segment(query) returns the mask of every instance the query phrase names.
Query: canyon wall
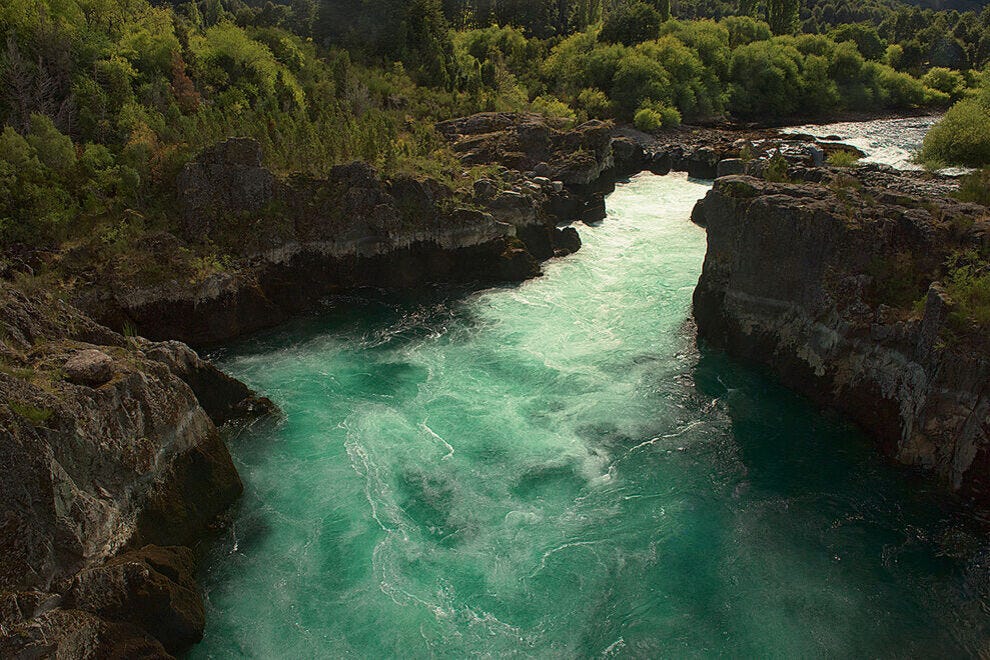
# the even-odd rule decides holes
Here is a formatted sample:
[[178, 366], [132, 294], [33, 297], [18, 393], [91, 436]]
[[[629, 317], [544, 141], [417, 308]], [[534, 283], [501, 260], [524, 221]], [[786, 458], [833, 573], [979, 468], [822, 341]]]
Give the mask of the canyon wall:
[[215, 518], [237, 498], [243, 487], [216, 426], [237, 417], [271, 412], [273, 405], [208, 364], [179, 342], [157, 343], [116, 334], [49, 294], [27, 295], [0, 284], [0, 464], [4, 473], [0, 497], [0, 657], [160, 657], [200, 640], [204, 623], [203, 604], [193, 575], [195, 563], [188, 547], [201, 538]]
[[820, 170], [821, 184], [773, 183], [745, 176], [723, 176], [696, 209], [693, 219], [708, 229], [708, 253], [694, 299], [694, 314], [701, 340], [734, 356], [767, 367], [787, 385], [846, 414], [881, 441], [885, 450], [902, 462], [932, 470], [951, 488], [985, 502], [990, 496], [990, 338], [985, 328], [966, 316], [947, 290], [953, 260], [977, 259], [990, 253], [990, 221], [985, 207], [955, 202], [945, 196], [927, 198], [867, 185], [852, 175]]

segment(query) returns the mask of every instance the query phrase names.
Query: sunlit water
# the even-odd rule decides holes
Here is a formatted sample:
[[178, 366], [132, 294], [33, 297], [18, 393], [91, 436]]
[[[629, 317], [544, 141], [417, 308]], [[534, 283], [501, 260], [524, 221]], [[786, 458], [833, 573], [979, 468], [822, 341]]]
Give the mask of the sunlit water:
[[644, 174], [621, 186], [608, 200], [609, 218], [599, 227], [580, 227], [585, 246], [578, 254], [547, 264], [545, 277], [518, 286], [471, 293], [436, 291], [405, 297], [363, 296], [331, 300], [323, 313], [223, 354], [222, 366], [276, 400], [286, 414], [282, 421], [260, 423], [231, 439], [231, 448], [247, 489], [230, 525], [211, 551], [203, 577], [207, 599], [208, 633], [192, 657], [368, 658], [487, 657], [583, 658], [640, 657], [842, 657], [939, 656], [977, 653], [989, 628], [975, 589], [971, 555], [976, 542], [953, 511], [937, 506], [925, 480], [884, 463], [868, 440], [844, 423], [718, 355], [698, 354], [689, 317], [691, 296], [705, 253], [705, 232], [688, 222], [689, 211], [708, 186], [681, 177]]
[[932, 127], [942, 117], [938, 116], [923, 116], [910, 118], [884, 119], [862, 122], [849, 122], [820, 125], [808, 125], [784, 129], [784, 132], [808, 134], [820, 139], [836, 138], [840, 141], [858, 148], [866, 154], [861, 162], [886, 164], [902, 170], [920, 170], [924, 168], [914, 160], [917, 153], [921, 148], [924, 138]]

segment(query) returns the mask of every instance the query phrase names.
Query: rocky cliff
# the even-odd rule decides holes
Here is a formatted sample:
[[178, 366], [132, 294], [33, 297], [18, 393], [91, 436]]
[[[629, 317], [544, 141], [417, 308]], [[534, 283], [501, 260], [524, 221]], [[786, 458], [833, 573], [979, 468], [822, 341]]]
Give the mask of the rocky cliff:
[[581, 243], [574, 229], [557, 229], [558, 222], [579, 211], [561, 181], [505, 170], [477, 180], [468, 195], [428, 178], [399, 175], [387, 180], [366, 164], [356, 163], [335, 167], [325, 179], [295, 175], [282, 178], [263, 166], [260, 146], [251, 139], [230, 139], [204, 152], [184, 169], [178, 178], [178, 201], [184, 224], [179, 236], [169, 236], [164, 252], [180, 250], [186, 245], [205, 242], [223, 247], [234, 262], [199, 283], [167, 279], [155, 286], [142, 286], [128, 280], [105, 278], [78, 293], [74, 302], [100, 321], [116, 329], [131, 326], [153, 339], [178, 339], [198, 346], [216, 343], [280, 323], [334, 291], [364, 286], [399, 288], [438, 282], [519, 281], [539, 274], [539, 260], [577, 250]]
[[990, 334], [951, 293], [959, 288], [960, 274], [983, 268], [990, 253], [990, 220], [984, 207], [953, 202], [946, 197], [926, 198], [868, 184], [870, 178], [819, 170], [817, 184], [776, 184], [745, 176], [722, 177], [696, 209], [694, 219], [708, 228], [708, 252], [693, 302], [700, 338], [741, 358], [767, 366], [788, 385], [823, 403], [843, 411], [881, 440], [885, 449], [900, 461], [930, 469], [954, 489], [984, 501], [990, 500]]
[[188, 548], [241, 492], [241, 484], [216, 425], [240, 415], [267, 412], [271, 405], [203, 361], [185, 345], [126, 338], [99, 325], [75, 309], [53, 297], [40, 294], [31, 297], [0, 284], [0, 463], [3, 473], [0, 513], [0, 657], [99, 657], [162, 656], [199, 640], [203, 627], [203, 606], [193, 575], [194, 561]]

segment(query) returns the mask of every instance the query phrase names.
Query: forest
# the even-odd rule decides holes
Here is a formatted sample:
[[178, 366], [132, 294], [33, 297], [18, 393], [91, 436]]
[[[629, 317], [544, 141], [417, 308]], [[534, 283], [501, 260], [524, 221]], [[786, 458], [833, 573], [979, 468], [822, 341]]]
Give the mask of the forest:
[[[262, 143], [267, 163], [278, 172], [320, 176], [337, 163], [362, 160], [389, 176], [398, 172], [426, 173], [457, 186], [460, 166], [433, 126], [436, 121], [480, 111], [532, 111], [573, 123], [595, 118], [631, 122], [643, 130], [663, 130], [684, 122], [813, 120], [849, 111], [884, 113], [953, 107], [924, 150], [929, 162], [980, 165], [990, 162], [990, 84], [981, 73], [990, 58], [990, 10], [944, 11], [890, 1], [850, 2], [648, 0], [287, 0], [281, 3], [234, 0], [186, 0], [163, 4], [140, 0], [5, 0], [0, 9], [5, 35], [0, 62], [0, 243], [6, 252], [60, 248], [126, 269], [148, 231], [172, 229], [176, 173], [200, 150], [228, 136], [251, 136]], [[223, 267], [223, 250], [207, 245], [188, 248], [189, 277]]]

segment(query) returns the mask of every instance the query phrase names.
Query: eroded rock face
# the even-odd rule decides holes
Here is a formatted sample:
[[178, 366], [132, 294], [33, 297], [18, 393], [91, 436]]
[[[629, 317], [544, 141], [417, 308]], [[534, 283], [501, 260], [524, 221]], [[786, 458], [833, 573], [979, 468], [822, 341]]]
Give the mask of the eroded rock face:
[[134, 624], [147, 631], [156, 639], [163, 640], [166, 651], [175, 652], [198, 642], [202, 639], [205, 624], [205, 614], [200, 589], [194, 578], [195, 564], [192, 551], [185, 547], [149, 546], [117, 556], [103, 564], [82, 571], [76, 575], [65, 602], [68, 607], [96, 614], [109, 620]]
[[186, 166], [180, 174], [177, 183], [179, 194], [180, 210], [185, 221], [187, 235], [199, 238], [208, 236], [219, 216], [228, 212], [258, 213], [272, 202], [275, 184], [275, 178], [271, 172], [261, 166], [262, 154], [260, 144], [255, 140], [244, 138], [231, 138], [204, 151], [196, 161]]
[[468, 164], [498, 163], [508, 168], [523, 172], [532, 171], [537, 175], [572, 185], [588, 185], [597, 180], [603, 172], [613, 166], [611, 124], [594, 119], [569, 130], [541, 116], [523, 113], [482, 113], [439, 123], [436, 128], [450, 140], [463, 161]]
[[[901, 461], [933, 470], [948, 486], [986, 501], [990, 496], [990, 349], [985, 332], [948, 326], [952, 302], [938, 282], [950, 253], [972, 249], [986, 252], [990, 245], [990, 224], [985, 207], [912, 196], [863, 186], [846, 176], [827, 185], [773, 184], [742, 175], [721, 178], [695, 211], [696, 220], [708, 228], [708, 254], [693, 302], [700, 338], [739, 357], [769, 366], [785, 383], [820, 402], [841, 409], [882, 441], [884, 448]], [[913, 312], [911, 302], [923, 298], [922, 311]]]
[[[32, 299], [0, 283], [0, 460], [4, 484], [0, 495], [0, 656], [15, 653], [91, 657], [165, 654], [155, 638], [174, 649], [195, 638], [197, 592], [191, 584], [191, 558], [185, 550], [144, 549], [140, 554], [120, 554], [151, 543], [170, 546], [191, 544], [241, 492], [241, 483], [211, 416], [198, 401], [193, 388], [209, 389], [218, 381], [211, 407], [218, 423], [230, 418], [244, 401], [256, 400], [250, 390], [230, 382], [181, 343], [158, 344], [113, 333], [56, 298]], [[145, 596], [158, 602], [154, 615], [135, 619], [137, 610], [152, 608]]]
[[[433, 283], [520, 281], [540, 274], [539, 261], [578, 249], [580, 241], [556, 228], [557, 223], [589, 217], [601, 209], [576, 202], [557, 179], [524, 176], [506, 169], [497, 180], [479, 180], [474, 194], [456, 191], [432, 179], [402, 175], [387, 180], [367, 164], [354, 163], [333, 167], [325, 179], [303, 176], [277, 177], [261, 164], [260, 148], [253, 141], [237, 139], [214, 146], [185, 168], [177, 183], [180, 206], [186, 218], [186, 242], [206, 240], [229, 247], [237, 256], [237, 265], [194, 285], [181, 280], [153, 286], [136, 286], [133, 282], [114, 280], [80, 292], [74, 302], [100, 322], [119, 329], [131, 324], [142, 334], [157, 340], [177, 339], [199, 346], [212, 345], [283, 322], [329, 294], [356, 287], [404, 288]], [[607, 126], [589, 125], [571, 134], [533, 126], [514, 134], [526, 144], [577, 150], [587, 143], [603, 154], [610, 153]], [[194, 368], [188, 381], [208, 410], [212, 405], [207, 394], [217, 383], [198, 389]], [[588, 176], [597, 176], [606, 156], [594, 156]]]

